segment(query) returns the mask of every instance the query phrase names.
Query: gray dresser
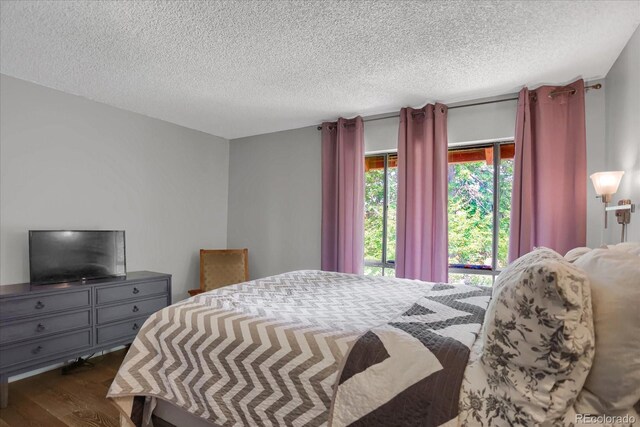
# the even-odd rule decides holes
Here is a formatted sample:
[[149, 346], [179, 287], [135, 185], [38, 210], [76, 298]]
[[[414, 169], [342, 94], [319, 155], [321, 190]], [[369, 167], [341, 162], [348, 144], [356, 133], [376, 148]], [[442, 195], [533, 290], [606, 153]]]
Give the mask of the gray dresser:
[[16, 284], [0, 286], [0, 407], [6, 407], [8, 400], [8, 377], [56, 363], [68, 361], [77, 357], [131, 343], [146, 319], [153, 313], [171, 304], [171, 275], [145, 271], [127, 273], [126, 277], [47, 285]]

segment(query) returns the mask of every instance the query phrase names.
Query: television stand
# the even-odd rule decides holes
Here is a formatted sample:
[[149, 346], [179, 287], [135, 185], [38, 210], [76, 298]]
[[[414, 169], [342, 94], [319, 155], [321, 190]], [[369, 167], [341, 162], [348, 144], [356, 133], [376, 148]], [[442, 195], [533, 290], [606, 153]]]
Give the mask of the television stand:
[[[155, 312], [171, 304], [171, 275], [146, 271], [130, 273], [123, 277], [45, 285], [18, 284], [0, 286], [0, 409], [8, 405], [8, 378], [12, 376], [73, 359], [84, 360], [83, 356], [131, 343], [147, 318]], [[68, 372], [78, 360], [67, 367]]]

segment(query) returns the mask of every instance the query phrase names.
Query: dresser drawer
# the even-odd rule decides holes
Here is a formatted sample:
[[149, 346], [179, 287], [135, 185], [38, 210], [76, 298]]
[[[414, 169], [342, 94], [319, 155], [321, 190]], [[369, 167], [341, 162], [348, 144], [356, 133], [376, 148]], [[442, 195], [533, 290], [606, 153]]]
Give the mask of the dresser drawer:
[[146, 316], [115, 324], [110, 324], [103, 326], [97, 328], [97, 344], [102, 344], [130, 337], [132, 341], [148, 317]]
[[37, 359], [71, 351], [91, 346], [91, 330], [85, 330], [63, 336], [55, 336], [47, 339], [35, 340], [28, 343], [2, 348], [0, 358], [0, 367], [5, 367]]
[[38, 315], [50, 312], [86, 307], [90, 306], [90, 288], [77, 291], [60, 293], [7, 300], [0, 302], [0, 319], [7, 319], [12, 317]]
[[102, 307], [97, 309], [97, 324], [103, 324], [111, 321], [122, 320], [129, 318], [147, 316], [167, 306], [167, 296], [163, 296], [157, 298], [145, 300], [139, 300], [107, 307]]
[[160, 294], [166, 294], [168, 290], [168, 283], [166, 280], [147, 282], [104, 288], [96, 288], [96, 303], [99, 305], [135, 298], [143, 297]]
[[44, 317], [40, 317], [24, 321], [5, 323], [0, 326], [0, 343], [6, 343], [23, 339], [28, 339], [60, 332], [91, 326], [90, 310], [80, 312]]

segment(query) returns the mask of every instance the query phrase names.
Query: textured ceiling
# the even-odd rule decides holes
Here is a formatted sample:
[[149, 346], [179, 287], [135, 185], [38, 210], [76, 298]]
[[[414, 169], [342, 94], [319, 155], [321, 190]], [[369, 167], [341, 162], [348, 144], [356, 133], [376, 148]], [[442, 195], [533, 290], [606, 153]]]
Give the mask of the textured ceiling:
[[524, 84], [563, 83], [580, 76], [586, 79], [604, 77], [640, 21], [640, 1], [483, 1], [237, 1], [194, 2], [64, 1], [1, 1], [0, 72], [5, 74], [227, 138], [233, 138], [310, 125], [340, 116], [368, 115], [398, 110], [402, 106], [420, 106], [427, 101], [453, 102], [516, 91]]

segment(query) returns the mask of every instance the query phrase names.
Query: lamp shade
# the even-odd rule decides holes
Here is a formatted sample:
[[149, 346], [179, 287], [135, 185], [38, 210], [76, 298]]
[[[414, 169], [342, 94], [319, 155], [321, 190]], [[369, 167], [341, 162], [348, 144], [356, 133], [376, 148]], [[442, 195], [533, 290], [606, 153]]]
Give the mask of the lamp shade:
[[624, 171], [607, 171], [605, 172], [599, 172], [589, 175], [592, 181], [597, 195], [610, 195], [615, 194], [619, 186], [621, 179], [624, 174]]

